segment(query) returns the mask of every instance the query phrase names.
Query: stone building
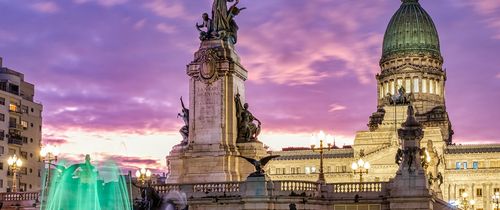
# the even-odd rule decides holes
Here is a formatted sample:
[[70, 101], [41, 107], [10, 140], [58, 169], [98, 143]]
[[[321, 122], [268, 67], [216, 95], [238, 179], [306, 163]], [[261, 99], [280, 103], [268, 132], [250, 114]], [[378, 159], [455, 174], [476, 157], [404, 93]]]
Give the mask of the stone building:
[[2, 65], [2, 58], [0, 58], [0, 192], [12, 191], [13, 181], [12, 183], [13, 174], [6, 160], [14, 154], [22, 160], [22, 167], [18, 169], [16, 183], [19, 191], [39, 191], [40, 187], [42, 163], [39, 156], [41, 142], [42, 110], [42, 105], [34, 101], [34, 85], [24, 80], [24, 74], [8, 68]]
[[[324, 169], [325, 181], [319, 180], [320, 156], [309, 149], [287, 149], [277, 152], [267, 152], [261, 142], [255, 141], [260, 129], [260, 122], [250, 112], [245, 100], [245, 83], [247, 73], [235, 51], [236, 35], [231, 25], [235, 22], [223, 22], [234, 17], [220, 17], [227, 8], [226, 1], [214, 0], [212, 19], [205, 13], [203, 26], [199, 24], [201, 44], [186, 72], [189, 77], [190, 91], [189, 109], [183, 105], [182, 115], [186, 124], [180, 131], [184, 140], [174, 147], [167, 158], [168, 171], [167, 184], [155, 185], [155, 189], [169, 198], [186, 192], [186, 199], [172, 199], [172, 204], [179, 206], [189, 205], [190, 209], [370, 209], [451, 209], [446, 200], [458, 198], [457, 194], [463, 191], [479, 192], [478, 187], [484, 187], [484, 199], [478, 202], [480, 208], [487, 208], [491, 206], [486, 197], [496, 180], [491, 175], [474, 185], [471, 178], [460, 184], [454, 180], [464, 176], [456, 173], [471, 173], [490, 163], [461, 159], [464, 152], [496, 152], [492, 150], [461, 149], [451, 144], [453, 133], [446, 109], [445, 100], [446, 73], [442, 67], [443, 63], [437, 31], [431, 18], [420, 5], [418, 0], [402, 0], [402, 6], [391, 19], [384, 38], [382, 57], [380, 61], [381, 73], [377, 75], [378, 87], [378, 106], [368, 122], [368, 131], [358, 131], [353, 146], [342, 148], [335, 147], [324, 153]], [[351, 164], [362, 158], [373, 165], [362, 181], [353, 174]], [[254, 158], [253, 164], [260, 165], [256, 160], [269, 155], [280, 155], [264, 167], [266, 173], [254, 171], [252, 166], [239, 156]], [[229, 10], [234, 16], [240, 13], [235, 4]], [[484, 168], [485, 173], [492, 173], [496, 169]]]
[[[492, 203], [491, 196], [496, 192], [500, 192], [500, 145], [455, 145], [452, 140], [453, 132], [446, 109], [445, 98], [446, 70], [442, 68], [444, 60], [441, 55], [438, 33], [430, 15], [423, 9], [418, 0], [402, 0], [402, 4], [390, 21], [384, 37], [383, 50], [380, 62], [381, 72], [376, 75], [377, 83], [378, 104], [376, 112], [370, 116], [367, 131], [357, 131], [353, 146], [346, 148], [334, 148], [324, 154], [324, 170], [327, 183], [359, 182], [359, 175], [352, 173], [351, 164], [361, 158], [372, 164], [367, 174], [363, 175], [364, 180], [369, 182], [388, 181], [395, 177], [398, 166], [395, 162], [396, 153], [401, 146], [397, 131], [407, 117], [407, 104], [412, 104], [416, 112], [416, 118], [423, 126], [424, 135], [420, 145], [427, 150], [430, 158], [429, 166], [426, 170], [427, 178], [435, 181], [439, 173], [445, 181], [439, 185], [440, 196], [446, 201], [460, 200], [463, 192], [467, 192], [471, 199], [476, 200], [475, 209], [492, 209], [496, 207]], [[320, 156], [307, 148], [296, 148], [270, 153], [282, 156], [270, 162], [267, 169], [272, 180], [305, 180], [314, 181], [318, 179]]]

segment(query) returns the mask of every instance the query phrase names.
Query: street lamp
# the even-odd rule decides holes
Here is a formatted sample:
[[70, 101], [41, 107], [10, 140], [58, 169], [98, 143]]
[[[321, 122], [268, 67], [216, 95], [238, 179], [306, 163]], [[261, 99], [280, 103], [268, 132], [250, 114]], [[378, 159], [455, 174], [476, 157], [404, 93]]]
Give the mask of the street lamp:
[[369, 170], [371, 166], [369, 162], [364, 160], [360, 158], [358, 161], [352, 163], [351, 167], [353, 171], [354, 175], [359, 174], [360, 174], [360, 183], [364, 182], [363, 181], [363, 174], [368, 174], [368, 170]]
[[492, 197], [492, 201], [495, 205], [496, 203], [496, 207], [495, 210], [499, 210], [500, 206], [499, 204], [500, 198], [500, 192], [495, 192], [495, 193]]
[[[324, 141], [330, 141], [334, 138], [330, 135], [326, 135], [323, 131], [320, 131], [317, 135], [313, 135], [312, 137], [312, 141], [311, 148], [313, 152], [319, 152], [320, 156], [320, 164], [318, 182], [325, 185], [326, 181], [324, 175], [323, 159], [324, 157], [323, 152], [324, 154], [324, 150], [329, 150], [332, 148], [331, 143], [327, 143], [327, 147], [324, 147]], [[316, 148], [315, 142], [316, 144], [319, 140], [319, 146], [320, 147]]]
[[43, 159], [44, 163], [47, 163], [48, 165], [48, 169], [47, 178], [45, 184], [47, 186], [43, 186], [47, 189], [49, 187], [51, 171], [52, 161], [57, 162], [58, 157], [59, 153], [59, 149], [56, 147], [51, 145], [47, 145], [47, 146], [41, 148], [40, 153], [40, 155]]
[[470, 206], [473, 210], [474, 210], [475, 200], [473, 199], [469, 200], [468, 198], [468, 194], [467, 192], [463, 192], [461, 196], [460, 206], [465, 210], [468, 210]]
[[149, 180], [152, 174], [152, 173], [149, 169], [143, 168], [139, 169], [141, 170], [137, 170], [135, 174], [137, 178], [141, 183], [141, 185], [144, 185], [147, 180]]
[[13, 183], [12, 190], [13, 192], [17, 192], [17, 181], [16, 179], [17, 171], [21, 166], [22, 168], [22, 163], [23, 163], [21, 159], [19, 158], [14, 154], [14, 155], [8, 158], [8, 161], [7, 161], [13, 174]]

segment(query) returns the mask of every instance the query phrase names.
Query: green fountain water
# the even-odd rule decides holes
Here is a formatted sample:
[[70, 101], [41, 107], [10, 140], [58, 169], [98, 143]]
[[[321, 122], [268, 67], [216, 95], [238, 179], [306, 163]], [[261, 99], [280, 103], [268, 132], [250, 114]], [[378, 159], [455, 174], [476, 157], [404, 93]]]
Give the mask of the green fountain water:
[[[132, 208], [126, 182], [124, 177], [120, 175], [120, 171], [116, 165], [112, 163], [106, 163], [99, 167], [99, 170], [94, 166], [90, 164], [90, 156], [86, 154], [85, 163], [77, 164], [72, 165], [66, 168], [63, 162], [59, 162], [55, 170], [51, 171], [49, 184], [43, 183], [43, 186], [49, 186], [47, 190], [42, 191], [41, 199], [42, 203], [41, 210], [131, 210]], [[46, 171], [44, 178], [48, 175]]]

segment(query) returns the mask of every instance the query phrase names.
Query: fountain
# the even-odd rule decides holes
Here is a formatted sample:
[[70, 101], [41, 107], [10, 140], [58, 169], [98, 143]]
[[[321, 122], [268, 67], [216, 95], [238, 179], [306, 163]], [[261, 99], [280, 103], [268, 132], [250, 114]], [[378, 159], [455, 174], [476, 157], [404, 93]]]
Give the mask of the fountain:
[[[90, 163], [90, 155], [85, 155], [85, 163], [75, 164], [65, 168], [64, 162], [60, 162], [55, 168], [50, 175], [51, 177], [49, 183], [44, 182], [42, 186], [48, 186], [48, 191], [46, 187], [42, 190], [41, 198], [42, 204], [40, 209], [45, 210], [131, 210], [130, 198], [125, 179], [121, 174], [116, 164], [110, 163], [105, 163], [98, 169]], [[48, 175], [45, 171], [44, 178]]]

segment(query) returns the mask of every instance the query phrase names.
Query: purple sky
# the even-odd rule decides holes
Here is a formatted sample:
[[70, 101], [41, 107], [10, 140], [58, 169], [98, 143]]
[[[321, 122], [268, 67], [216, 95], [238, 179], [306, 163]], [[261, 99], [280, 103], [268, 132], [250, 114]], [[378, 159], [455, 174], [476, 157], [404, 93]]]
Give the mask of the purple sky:
[[[185, 70], [199, 44], [195, 23], [200, 21], [200, 14], [210, 11], [211, 0], [63, 0], [56, 1], [30, 0], [22, 1], [0, 0], [0, 54], [4, 59], [4, 66], [26, 73], [26, 80], [36, 85], [36, 99], [44, 104], [44, 142], [60, 145], [68, 157], [83, 157], [78, 155], [86, 152], [101, 158], [112, 158], [130, 167], [145, 165], [160, 168], [164, 166], [164, 157], [181, 138], [177, 131], [183, 122], [175, 117], [180, 108], [178, 97], [188, 97], [188, 79]], [[292, 145], [308, 145], [310, 140], [303, 137], [323, 129], [337, 137], [341, 143], [350, 143], [357, 130], [365, 130], [369, 115], [376, 110], [376, 87], [375, 74], [380, 71], [378, 66], [384, 31], [392, 15], [399, 7], [400, 0], [241, 0], [242, 6], [249, 7], [236, 18], [240, 28], [237, 50], [250, 75], [247, 84], [247, 98], [253, 113], [264, 122], [263, 141], [275, 149]], [[454, 141], [467, 143], [500, 142], [499, 120], [500, 86], [500, 0], [420, 0], [423, 6], [434, 19], [440, 36], [442, 51], [448, 75], [446, 91], [447, 106], [455, 132]]]

